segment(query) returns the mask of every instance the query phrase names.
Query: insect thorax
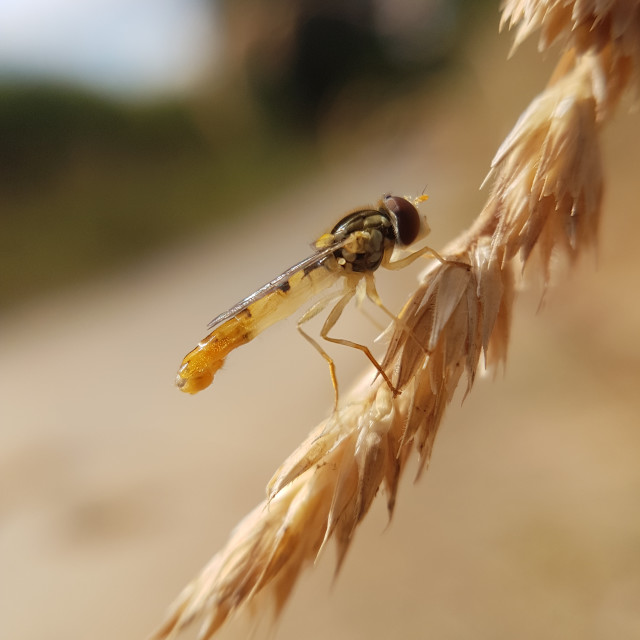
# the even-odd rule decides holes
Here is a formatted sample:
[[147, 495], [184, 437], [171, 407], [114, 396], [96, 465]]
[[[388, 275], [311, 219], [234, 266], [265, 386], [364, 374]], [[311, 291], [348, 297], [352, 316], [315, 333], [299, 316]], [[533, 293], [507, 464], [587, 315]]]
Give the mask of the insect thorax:
[[368, 209], [354, 212], [342, 219], [332, 230], [335, 242], [344, 242], [343, 246], [336, 250], [334, 254], [339, 264], [344, 268], [356, 272], [374, 271], [381, 265], [386, 249], [392, 249], [395, 243], [395, 232], [391, 220], [387, 214], [379, 210]]

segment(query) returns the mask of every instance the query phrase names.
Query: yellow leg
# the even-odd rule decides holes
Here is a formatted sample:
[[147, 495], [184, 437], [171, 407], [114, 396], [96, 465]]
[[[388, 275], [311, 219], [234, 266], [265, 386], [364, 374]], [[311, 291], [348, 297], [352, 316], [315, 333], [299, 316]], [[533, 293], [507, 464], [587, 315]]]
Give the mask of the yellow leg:
[[383, 263], [383, 265], [386, 269], [397, 270], [404, 268], [414, 262], [417, 258], [429, 254], [442, 264], [448, 263], [457, 265], [468, 270], [470, 269], [470, 265], [461, 261], [451, 260], [444, 258], [435, 250], [429, 247], [424, 247], [396, 261]]
[[357, 349], [363, 352], [379, 373], [388, 385], [394, 396], [399, 395], [400, 391], [394, 386], [385, 372], [366, 346], [344, 339], [330, 337], [328, 333], [335, 325], [345, 307], [354, 295], [354, 289], [350, 287], [333, 308], [329, 314], [321, 330], [320, 336], [329, 342]]
[[372, 272], [367, 272], [365, 275], [366, 297], [377, 306], [390, 318], [395, 321], [397, 320], [397, 316], [394, 314], [387, 308], [383, 304], [375, 286], [374, 276]]
[[366, 282], [367, 297], [382, 310], [412, 338], [425, 355], [426, 354], [426, 350], [413, 331], [404, 321], [394, 314], [383, 305], [376, 288], [374, 280], [373, 273], [365, 273]]
[[[310, 320], [322, 312], [329, 302], [341, 294], [333, 293], [319, 301], [306, 311], [298, 321], [297, 328], [302, 337], [309, 342], [328, 363], [330, 371], [330, 375], [335, 396], [335, 408], [337, 411], [339, 397], [337, 376], [336, 375], [335, 364], [333, 360], [312, 337], [303, 330], [301, 325]], [[352, 298], [356, 289], [352, 288], [345, 294], [343, 294], [343, 298], [348, 295], [347, 302]]]

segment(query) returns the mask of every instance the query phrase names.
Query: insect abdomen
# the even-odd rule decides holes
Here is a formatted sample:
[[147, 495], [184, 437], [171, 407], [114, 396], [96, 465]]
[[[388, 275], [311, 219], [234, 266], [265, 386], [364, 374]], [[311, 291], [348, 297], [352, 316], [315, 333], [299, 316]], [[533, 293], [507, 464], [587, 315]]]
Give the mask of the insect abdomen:
[[184, 392], [193, 394], [207, 388], [231, 351], [249, 342], [263, 331], [273, 324], [293, 314], [313, 295], [331, 286], [336, 281], [336, 272], [329, 265], [319, 264], [312, 269], [302, 270], [295, 273], [275, 290], [256, 300], [234, 316], [217, 327], [192, 350], [183, 360], [176, 378], [176, 385]]

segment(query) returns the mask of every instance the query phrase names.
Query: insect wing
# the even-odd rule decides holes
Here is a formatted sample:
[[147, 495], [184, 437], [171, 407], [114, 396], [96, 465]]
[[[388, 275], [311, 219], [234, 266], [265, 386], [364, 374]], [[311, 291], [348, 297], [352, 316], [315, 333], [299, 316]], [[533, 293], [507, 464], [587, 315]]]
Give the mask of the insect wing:
[[335, 243], [318, 251], [300, 262], [294, 265], [247, 297], [233, 306], [229, 309], [215, 318], [208, 324], [207, 329], [212, 330], [226, 321], [240, 313], [258, 300], [262, 298], [286, 284], [289, 279], [296, 273], [303, 270], [320, 267], [325, 259], [332, 255], [336, 250], [345, 245], [348, 240], [346, 239], [340, 242]]

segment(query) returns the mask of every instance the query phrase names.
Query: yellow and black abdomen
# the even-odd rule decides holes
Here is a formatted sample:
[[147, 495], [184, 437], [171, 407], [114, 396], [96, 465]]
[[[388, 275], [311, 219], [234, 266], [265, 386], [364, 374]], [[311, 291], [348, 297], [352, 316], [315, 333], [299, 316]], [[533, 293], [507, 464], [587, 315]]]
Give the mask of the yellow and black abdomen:
[[267, 328], [280, 320], [290, 316], [315, 294], [329, 287], [335, 282], [340, 271], [334, 258], [331, 257], [308, 268], [294, 272], [276, 288], [248, 304], [236, 314], [218, 326], [189, 353], [183, 359], [176, 378], [176, 385], [184, 392], [193, 394], [207, 388], [231, 351], [249, 342]]

